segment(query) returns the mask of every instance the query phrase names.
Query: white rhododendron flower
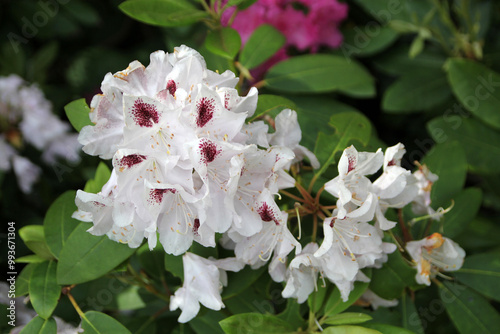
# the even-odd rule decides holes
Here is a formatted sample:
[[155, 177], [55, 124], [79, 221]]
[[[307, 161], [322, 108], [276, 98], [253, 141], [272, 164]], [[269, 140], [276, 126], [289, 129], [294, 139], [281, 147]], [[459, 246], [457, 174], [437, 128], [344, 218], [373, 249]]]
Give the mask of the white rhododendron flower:
[[411, 241], [407, 243], [406, 248], [415, 263], [417, 270], [416, 281], [420, 284], [430, 285], [430, 278], [434, 277], [439, 271], [455, 271], [460, 269], [464, 262], [465, 252], [458, 244], [448, 238], [444, 237], [440, 233], [435, 233], [419, 241]]
[[113, 160], [112, 177], [97, 195], [78, 191], [76, 200], [79, 210], [73, 217], [93, 222], [94, 226], [88, 231], [97, 235], [106, 234], [112, 239], [137, 248], [146, 237], [151, 249], [159, 240], [168, 254], [180, 255], [186, 252], [194, 241], [206, 247], [215, 247], [215, 233], [228, 233], [236, 239], [259, 238], [270, 233], [282, 236], [273, 238], [263, 251], [250, 259], [249, 255], [241, 255], [239, 250], [245, 248], [242, 244], [238, 246], [238, 253], [244, 262], [254, 266], [264, 262], [259, 257], [266, 259], [274, 252], [271, 271], [282, 281], [284, 274], [283, 262], [294, 247], [300, 247], [286, 227], [274, 197], [280, 189], [293, 186], [296, 181], [285, 171], [296, 158], [294, 151], [303, 152], [313, 162], [315, 157], [299, 144], [301, 132], [295, 116], [290, 124], [285, 126], [285, 119], [279, 121], [279, 133], [293, 127], [293, 138], [277, 140], [270, 146], [267, 135], [268, 127], [262, 121], [245, 125], [245, 120], [254, 114], [257, 103], [257, 90], [253, 87], [244, 98], [234, 88], [239, 79], [230, 71], [219, 74], [207, 69], [203, 58], [197, 51], [181, 45], [171, 54], [160, 51], [154, 52], [147, 67], [134, 60], [125, 71], [106, 75], [101, 86], [102, 93], [92, 99], [90, 117], [94, 125], [83, 127], [79, 139], [86, 153]]
[[0, 77], [0, 132], [5, 133], [0, 136], [0, 153], [2, 157], [0, 164], [0, 170], [5, 171], [12, 169], [16, 175], [20, 189], [25, 193], [30, 193], [35, 182], [40, 178], [41, 168], [22, 156], [22, 149], [25, 143], [33, 146], [42, 152], [41, 158], [46, 164], [54, 166], [60, 158], [76, 163], [80, 160], [79, 154], [81, 147], [77, 140], [77, 135], [70, 133], [70, 125], [62, 121], [52, 113], [52, 105], [45, 97], [42, 91], [35, 85], [29, 85], [19, 76], [13, 74], [7, 77]]
[[367, 289], [360, 298], [361, 300], [362, 301], [367, 303], [371, 306], [373, 310], [377, 310], [380, 307], [393, 307], [398, 305], [398, 300], [396, 299], [387, 300], [382, 298], [369, 289]]
[[413, 173], [414, 177], [417, 179], [418, 193], [416, 197], [413, 201], [412, 209], [415, 214], [425, 215], [429, 215], [432, 219], [436, 220], [440, 220], [442, 215], [441, 213], [435, 211], [431, 206], [431, 192], [433, 183], [438, 180], [438, 176], [430, 171], [426, 165], [422, 165], [424, 166], [419, 166], [419, 169]]
[[226, 271], [239, 271], [245, 265], [233, 258], [216, 260], [205, 259], [195, 254], [187, 252], [183, 255], [184, 283], [182, 287], [177, 290], [170, 300], [170, 311], [180, 308], [182, 311], [178, 321], [182, 323], [187, 322], [196, 316], [200, 308], [200, 303], [206, 307], [215, 310], [219, 310], [224, 307], [220, 294], [222, 285], [227, 285]]

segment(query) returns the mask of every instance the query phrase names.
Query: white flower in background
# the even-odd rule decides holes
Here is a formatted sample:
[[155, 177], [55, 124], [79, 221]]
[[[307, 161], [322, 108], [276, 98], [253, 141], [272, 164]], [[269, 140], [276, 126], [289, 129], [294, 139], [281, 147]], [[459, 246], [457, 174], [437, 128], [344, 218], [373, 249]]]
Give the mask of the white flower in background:
[[412, 204], [412, 209], [415, 214], [425, 215], [429, 215], [432, 219], [437, 220], [441, 219], [442, 215], [434, 210], [431, 206], [431, 192], [433, 183], [438, 180], [438, 176], [430, 171], [426, 165], [419, 165], [419, 169], [413, 173], [414, 177], [417, 179], [418, 193]]
[[377, 310], [380, 307], [393, 307], [398, 305], [398, 300], [396, 299], [387, 300], [382, 298], [377, 295], [372, 291], [369, 289], [367, 289], [360, 298], [361, 300], [362, 301], [367, 303], [371, 306], [373, 310]]
[[435, 233], [430, 236], [418, 241], [411, 241], [407, 243], [406, 248], [416, 265], [417, 269], [416, 281], [420, 284], [430, 285], [430, 278], [434, 277], [439, 271], [455, 271], [460, 269], [463, 264], [465, 252], [458, 244], [448, 238], [444, 237], [440, 233]]
[[78, 143], [76, 134], [69, 133], [71, 127], [52, 113], [52, 105], [44, 96], [42, 91], [35, 85], [28, 85], [18, 76], [13, 74], [7, 77], [0, 77], [0, 128], [5, 134], [0, 137], [0, 152], [3, 158], [0, 169], [5, 171], [12, 168], [16, 175], [21, 190], [25, 193], [30, 193], [33, 185], [38, 179], [41, 173], [41, 169], [22, 156], [22, 149], [26, 143], [33, 146], [42, 152], [42, 160], [49, 165], [57, 164], [57, 159], [62, 158], [72, 162], [80, 161], [79, 152], [82, 146]]
[[196, 316], [200, 308], [200, 303], [206, 307], [215, 310], [219, 310], [224, 307], [220, 294], [223, 286], [227, 284], [226, 270], [238, 272], [245, 265], [233, 258], [216, 260], [205, 259], [195, 254], [187, 252], [183, 256], [184, 278], [183, 286], [177, 290], [170, 300], [170, 311], [180, 308], [182, 312], [177, 321], [184, 323], [189, 321]]

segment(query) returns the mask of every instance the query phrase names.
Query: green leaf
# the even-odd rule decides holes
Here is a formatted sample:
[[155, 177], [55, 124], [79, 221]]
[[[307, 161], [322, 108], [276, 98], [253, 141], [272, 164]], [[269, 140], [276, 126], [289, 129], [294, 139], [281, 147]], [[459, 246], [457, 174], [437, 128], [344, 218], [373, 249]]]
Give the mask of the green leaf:
[[61, 291], [61, 287], [56, 283], [56, 273], [57, 263], [53, 261], [47, 261], [36, 265], [30, 277], [29, 290], [30, 299], [33, 307], [41, 318], [48, 319], [52, 314], [57, 305]]
[[345, 313], [338, 314], [328, 317], [325, 321], [325, 323], [331, 325], [344, 325], [357, 324], [372, 320], [372, 317], [366, 314], [361, 313], [357, 313], [347, 312]]
[[189, 25], [199, 21], [208, 16], [208, 13], [197, 9], [189, 1], [169, 0], [129, 0], [120, 4], [119, 7], [124, 13], [137, 20], [149, 24], [158, 26], [169, 27]]
[[233, 0], [240, 2], [238, 5], [238, 9], [241, 10], [243, 10], [249, 7], [257, 1], [258, 0], [243, 0], [241, 1], [237, 0]]
[[408, 113], [428, 110], [441, 104], [448, 100], [451, 96], [451, 91], [448, 84], [445, 73], [441, 71], [431, 70], [426, 71], [417, 71], [404, 75], [395, 82], [385, 91], [382, 102], [382, 106], [383, 110], [389, 113]]
[[328, 327], [324, 329], [322, 333], [325, 334], [382, 334], [382, 333], [374, 329], [367, 328], [358, 326], [335, 326], [331, 327]]
[[110, 240], [106, 235], [100, 236], [95, 236], [86, 231], [93, 225], [87, 223], [80, 223], [74, 231], [70, 235], [60, 252], [58, 269], [57, 270], [57, 282], [62, 285], [83, 283], [100, 277], [109, 272], [133, 254], [135, 250], [127, 245]]
[[89, 117], [90, 109], [86, 102], [87, 101], [83, 98], [68, 103], [64, 108], [67, 116], [72, 126], [79, 132], [80, 132], [83, 127], [88, 125], [92, 126], [95, 125], [91, 122]]
[[491, 306], [489, 302], [476, 292], [457, 283], [443, 282], [439, 287], [439, 294], [448, 314], [456, 328], [462, 334], [474, 334], [478, 333], [491, 334], [497, 333], [498, 325], [500, 322], [500, 316], [496, 310]]
[[37, 316], [31, 320], [18, 334], [31, 334], [35, 333], [42, 334], [57, 334], [57, 323], [52, 317], [48, 319], [44, 319], [39, 316]]
[[462, 58], [452, 58], [447, 61], [445, 68], [448, 73], [448, 79], [454, 93], [460, 102], [471, 112], [489, 125], [500, 130], [500, 75], [480, 63]]
[[78, 226], [79, 222], [71, 217], [73, 213], [77, 210], [75, 203], [76, 191], [67, 191], [56, 199], [49, 208], [46, 214], [43, 225], [44, 227], [45, 239], [50, 250], [53, 255], [58, 258], [61, 250], [72, 231]]
[[442, 220], [438, 223], [433, 224], [431, 232], [441, 232], [441, 226], [445, 236], [452, 238], [457, 236], [464, 231], [469, 223], [476, 217], [482, 202], [482, 192], [480, 188], [472, 188], [472, 187], [464, 190], [454, 197], [454, 205], [451, 211], [443, 216]]
[[298, 304], [296, 299], [288, 298], [287, 303], [285, 310], [281, 313], [276, 316], [290, 324], [294, 328], [300, 328], [298, 327], [307, 328], [306, 320], [302, 316], [300, 312], [300, 304]]
[[435, 145], [425, 156], [421, 163], [427, 165], [431, 172], [438, 175], [439, 179], [432, 185], [431, 194], [431, 203], [434, 208], [445, 205], [455, 195], [462, 190], [465, 182], [467, 171], [467, 163], [464, 150], [458, 142], [449, 141], [444, 143]]
[[105, 183], [108, 181], [111, 175], [111, 172], [109, 168], [104, 162], [100, 162], [96, 170], [94, 179], [88, 180], [86, 184], [85, 183], [84, 191], [87, 192], [92, 193], [96, 193], [100, 192]]
[[404, 293], [398, 305], [401, 313], [402, 319], [402, 324], [404, 328], [417, 334], [424, 334], [424, 329], [419, 314], [413, 301], [408, 295], [409, 294]]
[[485, 253], [487, 254], [482, 254], [467, 256], [461, 269], [453, 274], [460, 282], [465, 284], [486, 296], [495, 300], [500, 301], [500, 285], [498, 284], [500, 281], [500, 258], [497, 253]]
[[330, 295], [331, 291], [331, 287], [332, 286], [328, 285], [326, 287], [322, 287], [317, 289], [317, 291], [313, 291], [309, 296], [307, 300], [307, 301], [310, 311], [316, 314], [322, 309], [325, 303], [325, 302]]
[[217, 55], [221, 56], [230, 60], [234, 59], [236, 55], [239, 51], [241, 46], [241, 39], [239, 33], [235, 30], [229, 27], [225, 27], [217, 30], [210, 31], [206, 38], [205, 43], [205, 47], [211, 52]]
[[189, 321], [189, 324], [197, 334], [198, 333], [223, 334], [224, 332], [218, 323], [224, 319], [224, 315], [219, 312], [210, 310], [201, 316], [198, 316], [193, 319]]
[[31, 274], [36, 266], [37, 265], [33, 263], [29, 263], [29, 264], [25, 266], [17, 277], [15, 282], [16, 288], [15, 297], [23, 296], [24, 295], [28, 294], [29, 290], [29, 283], [31, 275]]
[[149, 245], [146, 243], [138, 249], [137, 254], [140, 263], [143, 270], [150, 275], [155, 278], [160, 278], [165, 276], [165, 262], [164, 258], [166, 254], [161, 244], [159, 242], [157, 245], [152, 251], [149, 249]]
[[270, 58], [285, 44], [286, 40], [285, 36], [271, 25], [263, 24], [253, 31], [242, 51], [239, 59], [241, 64], [248, 69], [252, 69], [260, 65]]
[[32, 61], [33, 81], [41, 83], [45, 82], [47, 74], [49, 68], [55, 60], [59, 50], [59, 46], [57, 42], [53, 41], [42, 47], [34, 56]]
[[[334, 289], [334, 290], [327, 301], [324, 312], [325, 316], [331, 316], [339, 313], [345, 310], [361, 297], [361, 295], [365, 292], [369, 285], [369, 282], [356, 281], [354, 284], [354, 289], [350, 293], [347, 301], [343, 302], [338, 288]], [[372, 276], [372, 269], [364, 271], [368, 278]]]
[[382, 27], [378, 26], [379, 30], [377, 34], [371, 32], [369, 37], [365, 32], [373, 28], [365, 26], [366, 27], [357, 27], [354, 29], [347, 29], [343, 32], [344, 38], [341, 47], [344, 56], [349, 57], [355, 56], [356, 57], [364, 57], [371, 56], [382, 51], [394, 43], [399, 34], [394, 30], [389, 27]]
[[320, 175], [324, 173], [330, 165], [334, 163], [336, 154], [342, 151], [355, 140], [359, 141], [363, 145], [367, 145], [371, 134], [371, 123], [363, 114], [356, 112], [342, 112], [332, 116], [329, 123], [336, 130], [334, 134], [330, 135], [319, 133], [314, 151], [315, 154], [321, 164], [321, 168], [315, 175]]
[[416, 270], [408, 265], [403, 258], [399, 251], [396, 251], [388, 255], [388, 261], [379, 269], [373, 271], [373, 275], [370, 284], [370, 289], [381, 298], [391, 300], [389, 299], [399, 298], [407, 287], [416, 285], [415, 280]]
[[109, 333], [130, 334], [130, 331], [119, 322], [110, 316], [100, 312], [92, 311], [88, 311], [82, 319], [82, 323], [81, 325], [85, 333], [86, 334], [105, 334]]
[[45, 240], [44, 233], [44, 229], [42, 225], [28, 225], [19, 229], [19, 234], [21, 238], [29, 249], [33, 251], [37, 255], [43, 259], [50, 260], [54, 258], [47, 245]]
[[291, 109], [296, 110], [296, 104], [292, 101], [287, 98], [277, 95], [263, 94], [258, 97], [257, 107], [254, 116], [252, 117], [252, 121], [256, 119], [256, 118], [265, 114], [278, 114], [281, 110], [286, 109]]
[[402, 46], [400, 47], [395, 47], [388, 50], [379, 56], [375, 57], [373, 60], [375, 67], [388, 74], [397, 76], [406, 75], [420, 71], [428, 72], [433, 70], [441, 72], [446, 58], [441, 52], [426, 49], [419, 55], [412, 59], [408, 57], [408, 46]]
[[458, 117], [455, 119], [449, 119], [441, 117], [431, 120], [427, 125], [428, 131], [433, 138], [438, 143], [443, 143], [448, 140], [452, 141], [454, 140], [458, 141], [465, 152], [469, 166], [475, 171], [479, 173], [492, 174], [498, 174], [500, 171], [498, 167], [500, 164], [500, 133], [495, 131], [479, 121], [471, 118], [465, 119]]
[[184, 279], [183, 265], [182, 256], [173, 256], [175, 255], [165, 253], [164, 258], [164, 266], [166, 270], [182, 280]]
[[263, 273], [266, 269], [266, 267], [262, 267], [258, 269], [254, 270], [247, 266], [242, 270], [238, 272], [229, 272], [227, 273], [229, 285], [223, 290], [222, 295], [222, 299], [227, 299], [232, 297], [238, 294], [253, 284]]
[[32, 254], [30, 255], [24, 256], [17, 258], [16, 259], [16, 263], [41, 263], [47, 261], [48, 259], [42, 257], [36, 254]]
[[373, 323], [369, 323], [367, 324], [363, 324], [364, 327], [372, 329], [384, 334], [415, 334], [411, 331], [403, 328], [385, 324]]
[[314, 55], [304, 55], [291, 58], [274, 65], [267, 73], [265, 79], [268, 88], [279, 91], [293, 93], [316, 93], [338, 91], [347, 94], [351, 94], [361, 97], [371, 97], [375, 95], [375, 90], [374, 81], [370, 74], [363, 67], [353, 60], [339, 56], [318, 54]]
[[231, 316], [219, 322], [220, 325], [226, 334], [237, 334], [235, 333], [248, 334], [258, 334], [291, 333], [295, 330], [286, 322], [272, 315], [253, 313], [245, 313]]

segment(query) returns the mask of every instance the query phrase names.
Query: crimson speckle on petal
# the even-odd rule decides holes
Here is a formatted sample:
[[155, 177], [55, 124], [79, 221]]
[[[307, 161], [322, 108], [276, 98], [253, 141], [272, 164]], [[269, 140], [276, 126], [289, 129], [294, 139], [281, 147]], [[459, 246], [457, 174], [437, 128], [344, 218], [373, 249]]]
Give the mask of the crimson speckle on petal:
[[119, 164], [120, 166], [130, 168], [135, 165], [140, 163], [146, 159], [147, 158], [145, 155], [131, 154], [133, 155], [124, 156], [121, 160], [120, 158]]
[[396, 166], [397, 165], [394, 159], [390, 161], [389, 161], [387, 165], [388, 166]]
[[163, 199], [164, 194], [169, 192], [173, 194], [177, 193], [176, 192], [176, 190], [167, 188], [168, 189], [155, 189], [151, 190], [150, 195], [150, 199], [155, 202], [157, 203], [161, 203]]
[[356, 160], [354, 156], [350, 155], [348, 157], [348, 170], [347, 174], [348, 173], [353, 170], [355, 169], [356, 165]]
[[176, 85], [175, 81], [171, 80], [170, 79], [167, 83], [166, 89], [167, 89], [172, 96], [174, 96], [177, 88]]
[[200, 235], [198, 234], [198, 230], [200, 226], [200, 222], [198, 218], [196, 218], [195, 220], [194, 218], [193, 232], [196, 236]]
[[215, 108], [215, 103], [214, 99], [211, 99], [203, 97], [198, 102], [196, 106], [198, 115], [197, 116], [196, 123], [198, 127], [202, 127], [206, 125], [213, 117], [214, 112]]
[[139, 98], [134, 103], [132, 110], [132, 114], [137, 124], [142, 127], [152, 127], [154, 123], [159, 123], [159, 115], [157, 110], [154, 105], [143, 102], [143, 100]]
[[206, 165], [211, 162], [214, 161], [217, 156], [220, 152], [221, 151], [217, 150], [217, 146], [212, 142], [207, 140], [203, 140], [199, 145], [200, 150], [201, 148], [201, 156], [202, 154], [201, 162], [205, 164]]
[[258, 212], [260, 216], [263, 221], [268, 222], [274, 221], [276, 225], [279, 225], [279, 222], [272, 211], [272, 209], [266, 204], [268, 203], [264, 203], [258, 208]]

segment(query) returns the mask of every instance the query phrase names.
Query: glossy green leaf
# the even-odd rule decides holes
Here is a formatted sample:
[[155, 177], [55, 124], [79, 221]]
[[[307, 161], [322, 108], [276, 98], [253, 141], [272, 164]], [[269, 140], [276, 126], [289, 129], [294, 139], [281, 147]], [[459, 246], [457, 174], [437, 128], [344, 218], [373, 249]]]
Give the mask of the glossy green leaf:
[[372, 329], [384, 334], [415, 334], [415, 333], [409, 330], [391, 325], [375, 323], [370, 323], [366, 324], [363, 324], [364, 327]]
[[96, 170], [94, 178], [87, 181], [85, 185], [84, 190], [86, 192], [92, 193], [96, 193], [100, 192], [105, 183], [108, 181], [111, 175], [111, 171], [107, 165], [103, 162], [100, 162]]
[[455, 195], [461, 191], [465, 183], [467, 171], [467, 162], [465, 152], [458, 142], [448, 141], [444, 143], [435, 145], [425, 156], [421, 163], [426, 164], [432, 173], [438, 175], [439, 179], [433, 183], [431, 191], [431, 206], [436, 209], [440, 206], [444, 205]]
[[[354, 288], [349, 294], [348, 300], [345, 302], [342, 300], [339, 289], [335, 288], [326, 303], [324, 312], [325, 316], [332, 316], [341, 312], [345, 310], [360, 298], [363, 293], [365, 292], [369, 285], [369, 283], [367, 282], [356, 281], [354, 284]], [[372, 276], [372, 269], [364, 271], [367, 276], [370, 277]]]
[[291, 109], [296, 110], [296, 105], [293, 101], [281, 96], [268, 94], [263, 94], [258, 97], [257, 107], [254, 115], [251, 120], [257, 119], [256, 118], [265, 114], [278, 114], [281, 110], [286, 109]]
[[182, 256], [173, 256], [175, 255], [165, 253], [164, 258], [164, 266], [166, 270], [182, 280], [184, 279], [183, 265]]
[[500, 324], [500, 315], [490, 304], [487, 300], [477, 293], [470, 289], [457, 283], [444, 282], [438, 286], [441, 299], [450, 318], [458, 331], [462, 334], [478, 334], [476, 333], [492, 334], [497, 333], [498, 324]]
[[482, 254], [467, 256], [463, 265], [459, 271], [453, 273], [455, 277], [457, 277], [461, 283], [463, 283], [486, 296], [495, 300], [500, 301], [500, 258], [498, 253], [485, 253], [487, 254]]
[[300, 304], [298, 304], [296, 299], [288, 298], [287, 303], [285, 310], [281, 313], [276, 316], [290, 324], [294, 328], [300, 328], [298, 327], [307, 328], [306, 321], [302, 316], [300, 312]]
[[257, 1], [258, 0], [243, 0], [241, 1], [237, 0], [233, 0], [239, 2], [238, 7], [239, 10], [243, 10], [249, 7]]
[[479, 216], [470, 222], [470, 223], [462, 233], [454, 239], [462, 248], [476, 251], [486, 249], [493, 247], [498, 246], [498, 240], [500, 240], [500, 227], [497, 221]]
[[48, 319], [44, 319], [39, 316], [35, 316], [18, 334], [31, 334], [35, 333], [40, 334], [57, 334], [57, 323], [52, 317]]
[[225, 318], [224, 315], [219, 312], [210, 310], [201, 316], [198, 316], [193, 319], [189, 321], [189, 324], [195, 331], [197, 333], [223, 334], [224, 332], [219, 324], [219, 322]]
[[376, 68], [388, 74], [396, 76], [405, 75], [409, 75], [416, 72], [421, 71], [427, 72], [432, 71], [442, 71], [442, 67], [446, 59], [444, 54], [435, 50], [424, 49], [423, 52], [411, 60], [408, 55], [408, 47], [406, 46], [397, 47], [391, 48], [379, 56], [374, 57], [373, 61]]
[[241, 64], [248, 69], [252, 69], [260, 65], [273, 56], [285, 43], [286, 39], [281, 32], [280, 32], [272, 26], [267, 24], [263, 24], [253, 31], [253, 32], [246, 43], [242, 51], [239, 59]]
[[370, 289], [376, 294], [382, 298], [388, 300], [401, 297], [404, 290], [407, 287], [416, 285], [415, 280], [416, 270], [409, 265], [403, 258], [399, 251], [396, 251], [388, 255], [388, 261], [379, 269], [373, 271], [373, 275], [370, 284]]
[[47, 258], [44, 258], [36, 254], [32, 254], [30, 255], [24, 256], [17, 258], [16, 259], [16, 263], [40, 263], [44, 262], [48, 260]]
[[328, 317], [325, 321], [326, 324], [333, 325], [347, 325], [363, 323], [372, 319], [372, 317], [366, 314], [361, 313], [345, 312]]
[[[344, 33], [344, 39], [340, 47], [343, 54], [347, 57], [364, 57], [373, 55], [382, 51], [391, 45], [398, 37], [398, 33], [394, 30], [388, 27], [372, 26], [373, 21], [370, 21], [370, 27], [356, 27], [353, 29], [347, 29]], [[378, 29], [375, 31], [371, 31], [374, 29]]]
[[389, 113], [408, 113], [428, 110], [441, 104], [448, 100], [451, 96], [451, 91], [448, 84], [445, 73], [441, 71], [431, 70], [427, 71], [416, 71], [403, 76], [396, 81], [385, 91], [382, 102], [382, 106], [383, 110]]
[[430, 121], [427, 125], [428, 131], [433, 138], [438, 143], [442, 143], [455, 140], [459, 142], [466, 154], [468, 165], [475, 171], [479, 173], [496, 174], [500, 172], [499, 166], [500, 164], [500, 133], [495, 131], [478, 120], [471, 118], [448, 119], [440, 117]]
[[361, 97], [370, 97], [375, 95], [374, 81], [370, 74], [363, 67], [353, 60], [338, 56], [319, 54], [314, 55], [309, 55], [297, 56], [281, 62], [272, 67], [267, 73], [265, 79], [268, 88], [279, 91], [293, 93], [315, 93], [339, 91], [345, 94], [351, 94]]
[[352, 326], [347, 325], [343, 326], [334, 326], [325, 328], [322, 332], [322, 333], [327, 334], [382, 334], [382, 332], [376, 331], [378, 330], [357, 326]]
[[320, 287], [316, 290], [318, 291], [313, 291], [309, 296], [307, 300], [307, 301], [310, 311], [316, 314], [322, 309], [329, 297], [332, 291], [331, 287], [332, 286], [328, 285], [325, 287]]
[[462, 58], [454, 58], [447, 61], [445, 68], [448, 73], [448, 80], [455, 95], [462, 104], [471, 112], [483, 121], [496, 129], [500, 129], [500, 74], [475, 61]]
[[160, 278], [165, 276], [165, 262], [164, 258], [166, 253], [161, 244], [162, 243], [158, 243], [156, 247], [152, 250], [149, 249], [149, 245], [146, 243], [138, 249], [137, 254], [140, 264], [143, 270], [149, 275], [155, 278]]
[[[462, 191], [453, 198], [454, 202], [454, 205], [451, 211], [443, 216], [442, 220], [438, 223], [434, 223], [431, 232], [443, 232], [445, 236], [452, 238], [455, 237], [464, 231], [469, 223], [476, 217], [482, 202], [482, 192], [480, 188], [474, 188], [470, 187]], [[451, 202], [449, 204], [451, 207]]]
[[41, 318], [48, 319], [52, 314], [57, 305], [61, 291], [61, 287], [57, 284], [56, 277], [56, 273], [57, 263], [53, 261], [47, 261], [37, 265], [33, 270], [30, 277], [29, 290], [30, 299], [33, 307]]
[[119, 5], [119, 7], [124, 13], [137, 20], [149, 24], [160, 26], [169, 27], [189, 25], [199, 21], [208, 16], [208, 13], [197, 9], [189, 1], [171, 0], [127, 0]]
[[130, 331], [119, 322], [110, 316], [100, 312], [92, 311], [87, 311], [84, 316], [82, 320], [82, 327], [85, 333], [86, 334], [106, 334], [111, 333], [130, 334]]
[[335, 130], [335, 134], [327, 134], [319, 133], [314, 151], [314, 152], [321, 165], [320, 169], [316, 174], [322, 175], [330, 165], [335, 162], [336, 153], [343, 151], [350, 143], [351, 145], [354, 139], [364, 145], [368, 143], [371, 133], [371, 123], [363, 114], [355, 112], [342, 112], [332, 116], [329, 123]]
[[49, 260], [54, 258], [47, 245], [44, 234], [44, 227], [41, 225], [28, 225], [19, 229], [19, 235], [29, 249], [33, 251], [37, 255], [42, 258]]
[[57, 259], [61, 250], [72, 231], [78, 226], [79, 222], [71, 217], [73, 213], [77, 210], [75, 203], [76, 191], [67, 191], [56, 199], [49, 208], [44, 219], [44, 227], [45, 239], [50, 250]]
[[263, 273], [267, 269], [264, 267], [254, 270], [247, 266], [242, 270], [238, 272], [227, 272], [229, 285], [223, 289], [222, 296], [223, 299], [227, 299], [232, 297], [238, 294], [253, 284]]
[[85, 126], [89, 125], [93, 126], [94, 124], [91, 122], [89, 117], [90, 109], [86, 102], [87, 101], [83, 98], [68, 103], [64, 108], [67, 116], [72, 126], [79, 132]]
[[135, 249], [131, 248], [127, 245], [112, 241], [105, 235], [101, 236], [95, 236], [86, 231], [93, 225], [89, 223], [80, 223], [74, 231], [70, 235], [63, 247], [60, 253], [57, 271], [57, 282], [62, 285], [83, 283], [100, 277], [112, 270], [122, 262], [134, 253]]
[[231, 60], [235, 58], [240, 49], [241, 45], [241, 39], [239, 33], [234, 29], [227, 27], [219, 29], [210, 31], [206, 38], [205, 43], [205, 47], [211, 52], [215, 54]]
[[424, 329], [418, 312], [416, 308], [415, 304], [411, 298], [408, 294], [404, 293], [398, 305], [400, 312], [401, 312], [402, 324], [404, 328], [417, 334], [424, 334]]
[[15, 284], [16, 288], [15, 297], [23, 296], [24, 295], [28, 294], [29, 290], [29, 283], [31, 275], [31, 274], [36, 266], [37, 265], [33, 263], [29, 263], [29, 264], [25, 266], [16, 278]]
[[295, 329], [291, 327], [288, 323], [272, 315], [255, 313], [245, 313], [231, 316], [223, 320], [219, 323], [226, 334], [235, 334], [239, 333], [243, 334], [274, 334], [293, 333]]

